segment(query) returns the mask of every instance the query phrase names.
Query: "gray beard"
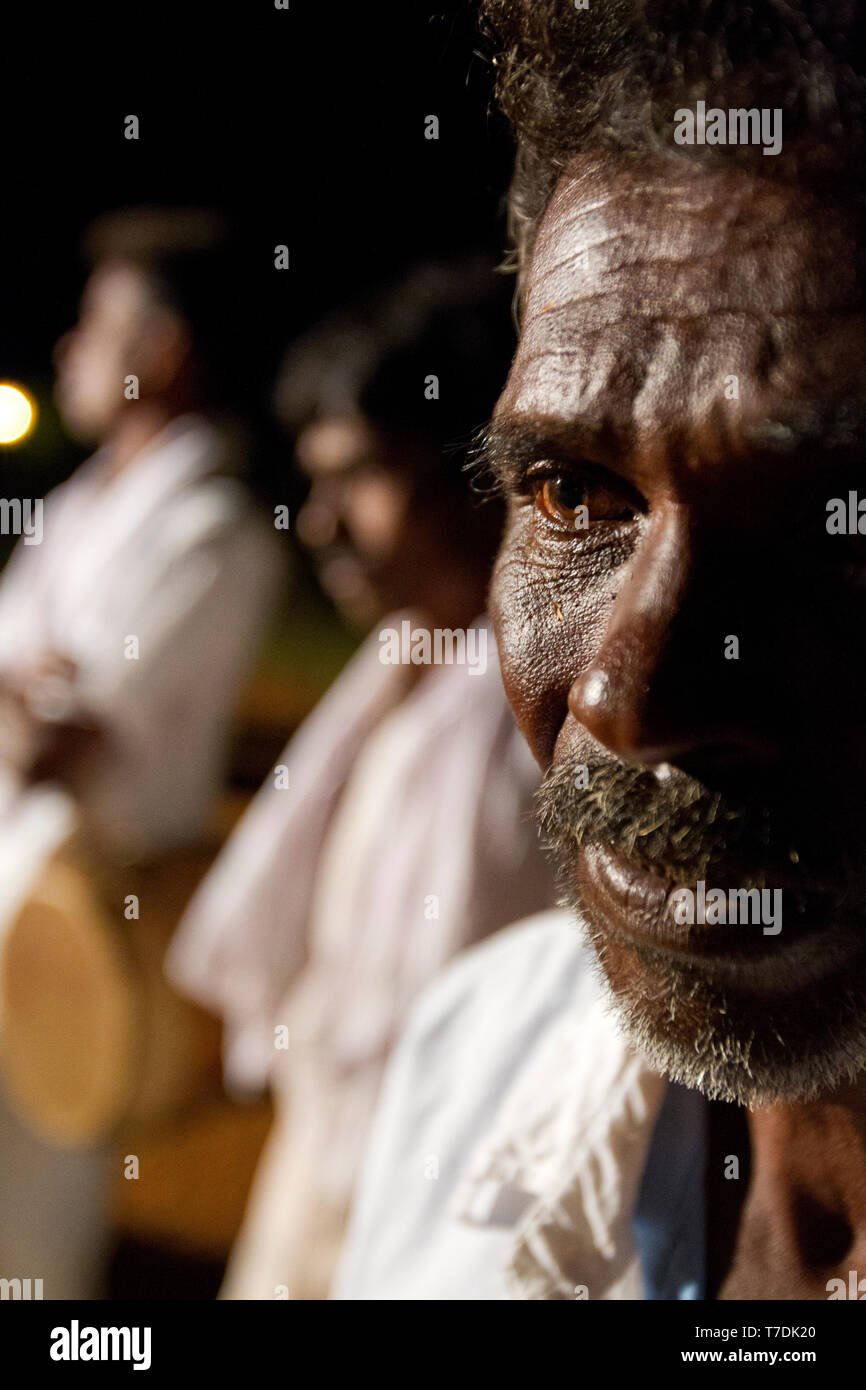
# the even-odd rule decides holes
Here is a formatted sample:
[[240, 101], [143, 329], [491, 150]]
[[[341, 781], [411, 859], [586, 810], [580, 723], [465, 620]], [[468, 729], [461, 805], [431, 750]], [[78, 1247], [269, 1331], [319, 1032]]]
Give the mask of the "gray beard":
[[[624, 766], [606, 759], [591, 764], [589, 788], [575, 787], [576, 762], [562, 763], [549, 771], [539, 792], [539, 820], [560, 873], [565, 905], [577, 913], [595, 950], [601, 973], [627, 1037], [656, 1071], [709, 1096], [752, 1108], [781, 1101], [810, 1101], [860, 1077], [866, 1069], [866, 879], [862, 854], [854, 844], [842, 845], [831, 815], [816, 818], [823, 830], [805, 832], [789, 819], [791, 811], [733, 804], [680, 773], [661, 783], [650, 770]], [[582, 904], [574, 872], [578, 847], [595, 841], [682, 884], [712, 875], [716, 882], [765, 883], [783, 869], [793, 884], [786, 892], [807, 921], [817, 893], [849, 927], [830, 930], [825, 941], [815, 945], [814, 985], [809, 983], [809, 964], [797, 983], [785, 979], [793, 958], [780, 955], [774, 989], [763, 994], [728, 966], [675, 957], [649, 946], [615, 943]], [[625, 950], [631, 965], [626, 979], [611, 959]]]
[[565, 905], [575, 912], [596, 954], [599, 974], [625, 1037], [655, 1071], [710, 1098], [734, 1102], [750, 1109], [781, 1102], [812, 1101], [860, 1078], [866, 1070], [866, 949], [831, 975], [823, 975], [818, 986], [770, 1001], [741, 994], [687, 963], [681, 964], [654, 950], [628, 946], [642, 967], [640, 978], [613, 982], [607, 969], [611, 944], [572, 895]]

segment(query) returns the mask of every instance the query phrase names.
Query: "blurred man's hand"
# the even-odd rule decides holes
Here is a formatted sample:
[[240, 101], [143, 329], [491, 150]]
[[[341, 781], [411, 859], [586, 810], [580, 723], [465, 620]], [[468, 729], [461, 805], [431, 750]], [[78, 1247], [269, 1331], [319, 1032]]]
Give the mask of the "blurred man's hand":
[[58, 653], [46, 652], [30, 666], [0, 678], [0, 758], [28, 784], [52, 780], [74, 785], [83, 765], [102, 746], [103, 736], [97, 724], [75, 708], [75, 689], [79, 670], [72, 660]]

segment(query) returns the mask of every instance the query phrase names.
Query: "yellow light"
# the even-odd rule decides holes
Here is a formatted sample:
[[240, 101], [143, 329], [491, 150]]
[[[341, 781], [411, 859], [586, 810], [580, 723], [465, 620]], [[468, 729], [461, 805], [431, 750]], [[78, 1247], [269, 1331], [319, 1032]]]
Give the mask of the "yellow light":
[[31, 430], [35, 417], [35, 409], [33, 403], [21, 388], [7, 383], [0, 383], [0, 444], [7, 444], [20, 441]]

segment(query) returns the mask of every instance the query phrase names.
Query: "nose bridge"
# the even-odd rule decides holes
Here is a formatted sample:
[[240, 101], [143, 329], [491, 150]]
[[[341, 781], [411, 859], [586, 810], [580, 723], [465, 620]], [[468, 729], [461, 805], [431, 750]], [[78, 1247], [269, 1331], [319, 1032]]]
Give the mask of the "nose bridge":
[[689, 588], [694, 578], [691, 537], [684, 508], [672, 507], [668, 511], [655, 513], [644, 541], [638, 548], [629, 574], [615, 602], [603, 645], [616, 652], [618, 662], [643, 668], [648, 677], [669, 643], [676, 619], [684, 610]]
[[590, 665], [573, 684], [569, 698], [570, 711], [595, 739], [624, 759], [649, 763], [670, 760], [676, 740], [686, 732], [678, 721], [688, 686], [694, 699], [691, 664], [684, 652], [695, 631], [691, 613], [697, 579], [694, 561], [694, 542], [684, 509], [674, 506], [652, 516], [648, 530], [634, 555], [627, 576], [610, 609], [602, 641]]
[[53, 363], [56, 369], [60, 367], [68, 355], [70, 349], [74, 338], [75, 328], [69, 328], [60, 335], [54, 346], [52, 356]]
[[330, 480], [315, 477], [306, 498], [301, 507], [297, 518], [296, 529], [300, 538], [306, 545], [319, 549], [334, 544], [342, 532], [342, 520], [335, 488], [330, 484]]

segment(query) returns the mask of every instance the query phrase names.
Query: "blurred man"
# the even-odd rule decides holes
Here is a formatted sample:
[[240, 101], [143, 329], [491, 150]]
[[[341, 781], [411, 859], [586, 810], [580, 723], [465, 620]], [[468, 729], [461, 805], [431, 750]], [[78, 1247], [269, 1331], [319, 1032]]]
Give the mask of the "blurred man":
[[218, 224], [204, 214], [136, 211], [97, 223], [89, 239], [96, 264], [84, 292], [79, 323], [57, 346], [58, 404], [71, 433], [102, 444], [98, 453], [46, 501], [41, 545], [19, 545], [0, 581], [0, 678], [6, 729], [3, 772], [8, 789], [54, 782], [69, 789], [90, 831], [113, 846], [163, 848], [198, 836], [221, 781], [228, 721], [273, 592], [280, 563], [274, 533], [260, 518], [242, 481], [243, 443], [230, 416], [233, 342], [221, 306], [238, 289], [225, 276], [233, 261]]
[[[866, 955], [863, 527], [856, 519], [862, 473], [866, 337], [862, 244], [863, 56], [849, 6], [761, 3], [747, 8], [593, 3], [587, 11], [529, 0], [487, 4], [501, 43], [501, 92], [520, 142], [512, 204], [524, 278], [522, 339], [489, 436], [490, 456], [511, 511], [492, 596], [505, 685], [519, 722], [545, 774], [540, 806], [572, 911], [511, 930], [456, 964], [417, 1009], [395, 1063], [376, 1130], [339, 1292], [345, 1298], [855, 1298], [866, 1261]], [[417, 1182], [417, 1167], [434, 1144], [442, 1154], [439, 1184]]]
[[[275, 531], [258, 512], [242, 478], [245, 443], [238, 429], [245, 372], [229, 320], [241, 295], [243, 266], [224, 228], [208, 213], [138, 209], [104, 218], [90, 232], [89, 248], [94, 265], [83, 296], [79, 321], [57, 348], [57, 397], [62, 416], [74, 436], [100, 444], [98, 452], [46, 500], [41, 544], [19, 544], [0, 580], [0, 925], [21, 902], [47, 856], [75, 829], [97, 850], [116, 856], [148, 854], [194, 842], [201, 834], [222, 780], [228, 723], [278, 582], [281, 563]], [[14, 1274], [21, 1249], [35, 1249], [47, 1297], [76, 1296], [91, 1287], [86, 1269], [74, 1268], [99, 1221], [72, 1177], [78, 1159], [52, 1156], [18, 1136], [9, 1120], [0, 1155], [0, 1249], [4, 1273]], [[32, 1223], [47, 1186], [57, 1189], [61, 1210], [40, 1240]], [[98, 1190], [101, 1178], [84, 1157], [82, 1182]], [[69, 1237], [69, 1264], [63, 1262], [65, 1232]]]
[[226, 1074], [236, 1086], [274, 1086], [277, 1116], [223, 1291], [226, 1298], [326, 1297], [384, 1064], [413, 994], [453, 953], [509, 921], [518, 902], [528, 909], [551, 902], [552, 884], [527, 817], [538, 776], [507, 709], [484, 611], [489, 568], [502, 524], [498, 506], [474, 504], [461, 468], [474, 430], [487, 416], [510, 359], [511, 335], [505, 288], [485, 260], [419, 268], [400, 284], [312, 333], [286, 362], [279, 404], [312, 487], [297, 530], [316, 555], [323, 585], [347, 616], [376, 628], [292, 742], [194, 902], [169, 960], [173, 980], [227, 1019]]

